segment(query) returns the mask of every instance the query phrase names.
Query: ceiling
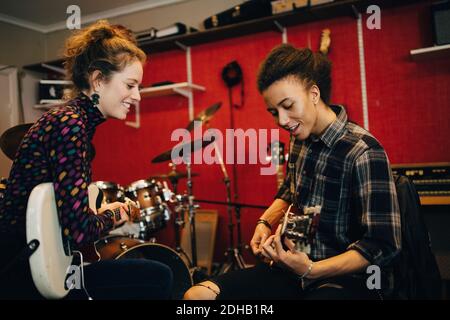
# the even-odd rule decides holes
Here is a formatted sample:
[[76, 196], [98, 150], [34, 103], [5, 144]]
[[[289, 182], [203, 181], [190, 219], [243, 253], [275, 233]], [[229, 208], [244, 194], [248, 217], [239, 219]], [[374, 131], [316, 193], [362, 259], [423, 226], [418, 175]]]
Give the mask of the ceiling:
[[189, 1], [187, 0], [89, 0], [14, 0], [10, 1], [2, 1], [0, 8], [0, 21], [9, 23], [37, 31], [45, 33], [66, 28], [66, 20], [70, 14], [66, 12], [69, 5], [76, 5], [80, 8], [82, 24], [94, 21], [101, 18], [109, 18], [143, 10], [149, 9], [180, 2]]

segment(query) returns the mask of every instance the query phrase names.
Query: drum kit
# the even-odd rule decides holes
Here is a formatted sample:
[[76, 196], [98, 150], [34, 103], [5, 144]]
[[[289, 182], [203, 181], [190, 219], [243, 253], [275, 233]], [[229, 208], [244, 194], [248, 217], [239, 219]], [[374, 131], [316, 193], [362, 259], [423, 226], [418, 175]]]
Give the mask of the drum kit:
[[133, 182], [125, 187], [113, 182], [107, 181], [97, 181], [93, 183], [103, 192], [102, 205], [115, 202], [125, 202], [129, 199], [136, 203], [140, 210], [140, 219], [132, 222], [139, 224], [139, 233], [138, 238], [143, 240], [150, 241], [154, 233], [164, 228], [170, 217], [170, 210], [168, 203], [174, 202], [173, 195], [171, 191], [159, 181], [152, 179], [144, 179]]

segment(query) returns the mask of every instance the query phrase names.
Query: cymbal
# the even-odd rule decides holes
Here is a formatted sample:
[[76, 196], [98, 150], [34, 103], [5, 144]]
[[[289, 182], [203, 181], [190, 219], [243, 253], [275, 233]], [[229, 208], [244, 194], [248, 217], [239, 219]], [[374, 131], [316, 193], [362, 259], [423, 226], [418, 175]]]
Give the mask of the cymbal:
[[5, 131], [0, 137], [0, 147], [1, 149], [9, 159], [13, 160], [23, 138], [33, 124], [34, 123], [29, 123], [25, 124], [21, 124], [10, 128]]
[[[154, 179], [171, 180], [178, 180], [183, 178], [187, 178], [188, 176], [187, 172], [185, 172], [171, 171], [170, 173], [166, 174], [158, 174], [150, 176], [148, 180]], [[200, 175], [197, 173], [191, 173], [191, 177], [194, 177]]]
[[186, 128], [189, 132], [190, 131], [195, 128], [194, 127], [194, 121], [198, 121], [205, 122], [209, 121], [218, 110], [221, 106], [222, 102], [218, 102], [206, 109], [201, 112], [190, 122]]
[[150, 162], [155, 163], [157, 163], [172, 160], [171, 154], [173, 149], [175, 155], [179, 157], [183, 157], [184, 155], [183, 153], [186, 147], [192, 153], [196, 151], [205, 147], [213, 142], [214, 142], [215, 138], [216, 137], [212, 136], [210, 141], [206, 141], [201, 139], [199, 139], [176, 146], [173, 148], [167, 151], [162, 153], [156, 157]]

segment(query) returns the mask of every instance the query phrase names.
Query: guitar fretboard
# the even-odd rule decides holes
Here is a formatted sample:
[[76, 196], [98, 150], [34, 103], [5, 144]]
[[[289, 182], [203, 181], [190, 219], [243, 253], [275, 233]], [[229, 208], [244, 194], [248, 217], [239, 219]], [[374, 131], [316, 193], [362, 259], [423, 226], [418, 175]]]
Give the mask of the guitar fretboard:
[[114, 217], [115, 220], [118, 221], [121, 219], [120, 211], [120, 207], [113, 209]]

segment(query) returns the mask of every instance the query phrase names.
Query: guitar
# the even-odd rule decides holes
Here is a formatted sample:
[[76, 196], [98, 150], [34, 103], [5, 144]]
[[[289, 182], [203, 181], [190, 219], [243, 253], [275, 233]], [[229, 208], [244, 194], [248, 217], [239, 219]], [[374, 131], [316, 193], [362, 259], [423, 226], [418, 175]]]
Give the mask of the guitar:
[[[35, 187], [31, 193], [28, 202], [26, 216], [26, 231], [27, 243], [38, 240], [38, 246], [36, 250], [29, 258], [31, 272], [34, 284], [43, 297], [50, 299], [60, 299], [66, 296], [73, 287], [72, 283], [66, 280], [68, 274], [72, 267], [73, 253], [80, 253], [76, 251], [66, 253], [65, 248], [71, 248], [67, 243], [66, 247], [62, 237], [62, 230], [59, 222], [59, 218], [55, 198], [54, 188], [52, 183], [44, 183]], [[140, 217], [140, 213], [139, 208], [129, 201], [129, 211], [131, 220]], [[94, 243], [91, 248], [96, 254], [89, 253], [89, 247], [82, 250], [87, 252], [85, 256], [92, 256], [89, 261], [99, 261], [99, 256]], [[115, 210], [114, 214], [120, 219], [120, 210]], [[95, 189], [89, 188], [89, 192], [95, 194]], [[97, 195], [102, 194], [97, 191]]]
[[322, 30], [320, 43], [319, 50], [322, 54], [326, 55], [328, 54], [331, 42], [331, 30], [327, 28], [323, 30]]
[[286, 211], [282, 220], [282, 224], [281, 233], [282, 237], [286, 237], [294, 241], [296, 250], [309, 254], [311, 250], [311, 246], [314, 242], [320, 218], [321, 206], [307, 207], [303, 209], [303, 214], [298, 214], [298, 209], [294, 208], [292, 203]]
[[[83, 246], [80, 250], [83, 256], [84, 261], [91, 263], [101, 261], [101, 256], [97, 249], [97, 245], [101, 240], [99, 239], [93, 243], [88, 245]], [[128, 206], [127, 214], [132, 222], [136, 222], [140, 221], [141, 217], [141, 213], [140, 208], [138, 204], [125, 196], [125, 202]], [[96, 185], [92, 184], [88, 187], [89, 193], [89, 199], [93, 198], [97, 198], [96, 203], [100, 203], [103, 198], [102, 194]], [[115, 221], [120, 220], [120, 207], [115, 209], [111, 210], [113, 212]], [[90, 207], [94, 212], [98, 211], [95, 205], [93, 208], [91, 204]], [[116, 229], [122, 226], [127, 222], [115, 227]]]
[[283, 142], [279, 141], [274, 141], [270, 144], [271, 154], [271, 160], [276, 166], [277, 185], [277, 189], [279, 189], [283, 183], [284, 181], [284, 177], [285, 149], [285, 145]]

